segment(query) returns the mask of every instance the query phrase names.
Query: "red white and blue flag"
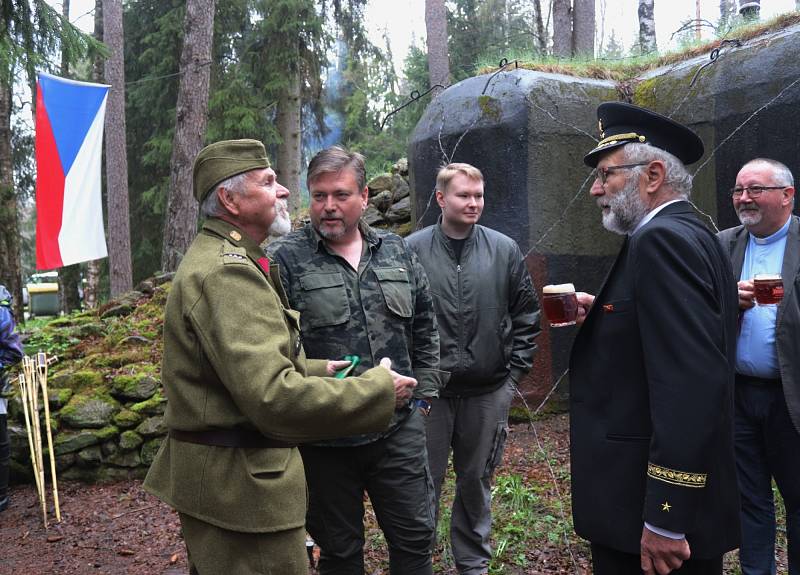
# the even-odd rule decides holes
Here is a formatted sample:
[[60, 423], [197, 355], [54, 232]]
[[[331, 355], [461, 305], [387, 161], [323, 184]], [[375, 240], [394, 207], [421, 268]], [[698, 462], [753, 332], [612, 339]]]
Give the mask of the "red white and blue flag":
[[74, 81], [40, 73], [37, 80], [35, 153], [37, 167], [36, 200], [37, 211], [36, 244], [37, 270], [51, 269], [107, 256], [102, 208], [101, 184], [102, 139], [108, 86]]

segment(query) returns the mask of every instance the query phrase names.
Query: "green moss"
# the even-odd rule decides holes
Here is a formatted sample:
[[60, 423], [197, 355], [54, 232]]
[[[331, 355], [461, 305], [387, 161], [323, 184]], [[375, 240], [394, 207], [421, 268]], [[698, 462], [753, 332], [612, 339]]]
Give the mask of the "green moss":
[[116, 426], [110, 425], [97, 430], [92, 430], [92, 434], [101, 442], [117, 437], [119, 434], [119, 430]]
[[141, 362], [149, 358], [150, 354], [149, 349], [130, 349], [111, 353], [103, 353], [92, 355], [86, 359], [86, 365], [99, 368], [117, 368], [131, 364]]
[[72, 389], [66, 388], [57, 389], [49, 388], [48, 391], [48, 398], [51, 409], [58, 409], [67, 404], [74, 393]]
[[120, 436], [119, 445], [122, 450], [127, 451], [138, 448], [143, 442], [143, 438], [138, 434], [134, 431], [128, 430], [123, 432]]
[[143, 420], [143, 416], [128, 409], [124, 409], [116, 414], [113, 419], [114, 423], [121, 428], [128, 429], [136, 426]]
[[67, 381], [66, 384], [71, 390], [78, 392], [87, 389], [93, 389], [103, 385], [103, 378], [101, 374], [95, 371], [83, 370], [72, 374]]
[[157, 391], [150, 399], [130, 405], [130, 410], [139, 414], [146, 414], [151, 415], [163, 413], [163, 406], [162, 404], [166, 402], [166, 398], [162, 397], [161, 391]]
[[490, 120], [497, 122], [500, 118], [502, 113], [501, 106], [498, 100], [487, 95], [481, 95], [478, 99], [478, 104], [483, 115]]

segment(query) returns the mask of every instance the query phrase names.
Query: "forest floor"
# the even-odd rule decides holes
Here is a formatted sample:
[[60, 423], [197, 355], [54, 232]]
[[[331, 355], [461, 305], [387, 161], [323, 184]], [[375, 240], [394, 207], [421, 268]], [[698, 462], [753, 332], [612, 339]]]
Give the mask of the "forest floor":
[[[91, 485], [64, 482], [58, 485], [62, 522], [56, 524], [51, 505], [48, 529], [44, 529], [34, 487], [29, 485], [12, 487], [12, 506], [0, 515], [0, 575], [177, 574], [188, 574], [186, 552], [181, 538], [178, 515], [166, 505], [143, 491], [140, 481], [126, 481], [111, 484]], [[541, 418], [530, 424], [513, 424], [506, 446], [503, 464], [497, 473], [493, 495], [493, 546], [494, 556], [489, 573], [518, 575], [553, 574], [587, 575], [591, 571], [588, 545], [574, 535], [569, 504], [568, 415], [561, 414]], [[369, 506], [367, 516], [366, 572], [370, 575], [388, 574], [386, 545]], [[453, 484], [450, 476], [444, 489], [438, 548], [434, 557], [435, 573], [455, 575], [452, 559], [447, 549], [449, 512]], [[786, 573], [785, 530], [779, 528], [778, 573]], [[739, 574], [737, 555], [731, 552], [726, 558], [725, 575]]]

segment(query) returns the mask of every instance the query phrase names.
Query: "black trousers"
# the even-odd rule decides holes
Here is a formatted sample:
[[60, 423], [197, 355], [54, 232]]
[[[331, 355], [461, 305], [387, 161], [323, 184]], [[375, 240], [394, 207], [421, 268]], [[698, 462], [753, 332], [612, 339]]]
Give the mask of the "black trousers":
[[[642, 575], [640, 556], [619, 551], [605, 546], [591, 543], [593, 570], [594, 575]], [[672, 571], [670, 575], [722, 575], [723, 558], [721, 557], [707, 560], [693, 559], [686, 560], [679, 569]]]
[[306, 527], [320, 549], [319, 571], [321, 575], [364, 575], [363, 549], [365, 542], [363, 517], [365, 512], [363, 494], [367, 492], [388, 545], [391, 575], [432, 575], [432, 546], [434, 534], [434, 502], [433, 485], [428, 468], [423, 415], [417, 409], [392, 433], [386, 437], [365, 445], [346, 447], [301, 446], [310, 498]]

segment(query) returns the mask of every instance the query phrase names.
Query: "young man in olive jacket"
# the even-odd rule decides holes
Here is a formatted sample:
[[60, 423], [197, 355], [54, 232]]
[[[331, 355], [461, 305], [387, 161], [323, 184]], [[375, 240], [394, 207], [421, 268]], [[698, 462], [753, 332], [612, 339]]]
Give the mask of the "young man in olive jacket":
[[472, 575], [487, 574], [491, 553], [489, 541], [491, 528], [491, 477], [502, 457], [507, 431], [508, 412], [516, 386], [532, 365], [536, 337], [539, 332], [539, 306], [523, 256], [518, 246], [511, 238], [478, 224], [484, 204], [484, 184], [481, 172], [470, 164], [454, 163], [440, 169], [437, 178], [436, 199], [443, 212], [439, 222], [409, 236], [406, 241], [416, 253], [429, 277], [440, 332], [441, 368], [451, 372], [450, 380], [432, 404], [426, 424], [429, 460], [435, 486], [437, 510], [451, 446], [456, 477], [456, 490], [451, 517], [451, 547], [459, 573]]
[[169, 432], [145, 480], [145, 488], [178, 510], [192, 573], [207, 575], [227, 573], [307, 575], [304, 532], [307, 491], [297, 442], [386, 429], [397, 403], [407, 400], [416, 381], [379, 367], [344, 381], [328, 377], [347, 363], [307, 360], [300, 341], [298, 314], [289, 308], [276, 268], [258, 247], [269, 231], [289, 231], [286, 201], [289, 192], [276, 181], [262, 144], [253, 140], [219, 141], [203, 149], [195, 160], [193, 177], [194, 193], [207, 220], [181, 262], [172, 285], [165, 310], [162, 379], [169, 402], [165, 416]]

